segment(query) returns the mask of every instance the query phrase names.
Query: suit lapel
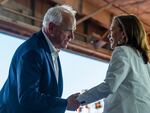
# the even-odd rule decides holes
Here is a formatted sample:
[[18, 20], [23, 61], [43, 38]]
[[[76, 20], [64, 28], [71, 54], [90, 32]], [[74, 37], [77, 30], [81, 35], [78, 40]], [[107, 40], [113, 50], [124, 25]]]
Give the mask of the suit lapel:
[[54, 65], [52, 60], [52, 56], [49, 54], [51, 53], [45, 52], [46, 55], [52, 68], [54, 73], [55, 73]]
[[40, 37], [41, 41], [39, 42], [42, 42], [42, 45], [45, 51], [45, 53], [50, 65], [51, 65], [53, 73], [54, 73], [54, 77], [56, 81], [56, 85], [57, 83], [56, 76], [55, 75], [55, 71], [52, 58], [50, 49], [49, 48], [48, 43], [47, 43], [43, 33], [42, 34], [42, 29], [40, 32]]
[[59, 57], [57, 58], [59, 70], [59, 76], [58, 83], [59, 93], [60, 97], [62, 95], [63, 87], [63, 82], [62, 73], [60, 61]]

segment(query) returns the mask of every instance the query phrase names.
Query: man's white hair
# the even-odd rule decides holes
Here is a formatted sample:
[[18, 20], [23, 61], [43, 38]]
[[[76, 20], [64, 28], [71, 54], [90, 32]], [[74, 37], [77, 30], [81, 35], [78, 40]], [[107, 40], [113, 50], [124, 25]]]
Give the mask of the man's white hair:
[[70, 14], [70, 16], [71, 14], [74, 19], [74, 26], [76, 26], [75, 16], [76, 12], [77, 11], [73, 10], [73, 8], [71, 6], [67, 5], [62, 5], [60, 6], [56, 6], [49, 9], [48, 10], [45, 15], [43, 21], [42, 25], [43, 23], [43, 27], [47, 27], [49, 23], [49, 22], [53, 22], [54, 24], [59, 25], [61, 24], [63, 19], [62, 14], [62, 12], [65, 12]]

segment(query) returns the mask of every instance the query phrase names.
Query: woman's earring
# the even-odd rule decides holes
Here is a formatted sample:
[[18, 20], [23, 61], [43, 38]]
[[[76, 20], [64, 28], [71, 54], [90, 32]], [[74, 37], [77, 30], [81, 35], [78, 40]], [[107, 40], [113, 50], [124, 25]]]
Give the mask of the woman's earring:
[[50, 34], [51, 37], [54, 37], [54, 34]]
[[119, 46], [120, 45], [124, 43], [125, 43], [125, 39], [124, 41], [125, 37], [123, 35], [121, 39], [121, 40], [118, 41]]
[[119, 45], [123, 43], [122, 42], [120, 39], [118, 42]]

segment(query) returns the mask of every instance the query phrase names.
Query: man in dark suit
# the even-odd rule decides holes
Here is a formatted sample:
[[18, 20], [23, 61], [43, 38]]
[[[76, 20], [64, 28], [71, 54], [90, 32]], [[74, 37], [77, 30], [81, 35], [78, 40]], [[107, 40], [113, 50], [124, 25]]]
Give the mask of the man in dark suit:
[[63, 87], [63, 83], [61, 67], [59, 58], [58, 53], [61, 48], [66, 48], [70, 40], [74, 38], [74, 34], [73, 33], [75, 29], [76, 24], [75, 13], [76, 13], [70, 6], [62, 5], [63, 6], [58, 6], [50, 8], [46, 13], [44, 17], [42, 29], [38, 32], [32, 35], [29, 40], [25, 41], [16, 51], [12, 59], [10, 67], [8, 79], [5, 83], [0, 92], [0, 113], [64, 113], [66, 109], [72, 111], [76, 110], [79, 106], [79, 104], [76, 98], [79, 94], [79, 93], [74, 94], [70, 96], [66, 99], [61, 98]]

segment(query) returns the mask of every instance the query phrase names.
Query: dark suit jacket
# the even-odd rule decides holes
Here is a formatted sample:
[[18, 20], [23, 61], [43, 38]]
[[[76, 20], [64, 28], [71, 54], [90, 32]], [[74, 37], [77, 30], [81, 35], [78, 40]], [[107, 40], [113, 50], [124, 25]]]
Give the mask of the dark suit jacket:
[[0, 92], [0, 113], [64, 113], [65, 110], [67, 105], [67, 100], [61, 98], [63, 88], [62, 73], [60, 65], [60, 61], [58, 57], [59, 69], [59, 77], [58, 84], [55, 77], [55, 75], [54, 68], [50, 51], [47, 43], [42, 31], [39, 31], [39, 32], [32, 35], [30, 39], [24, 42], [16, 51], [12, 59], [10, 67], [9, 74], [8, 78]]

